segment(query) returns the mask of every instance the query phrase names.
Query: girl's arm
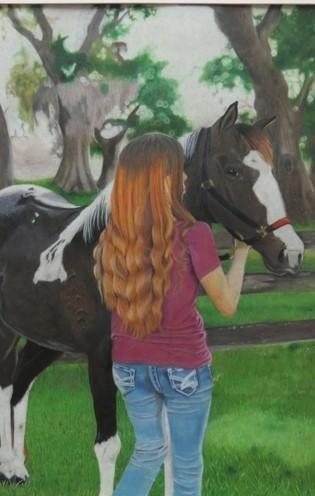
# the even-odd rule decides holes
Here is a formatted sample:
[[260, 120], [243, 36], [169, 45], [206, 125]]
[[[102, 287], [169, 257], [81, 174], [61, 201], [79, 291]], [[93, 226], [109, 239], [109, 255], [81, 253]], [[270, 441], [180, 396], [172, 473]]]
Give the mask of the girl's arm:
[[233, 316], [237, 308], [243, 283], [245, 266], [249, 248], [249, 246], [240, 242], [236, 242], [234, 257], [230, 268], [227, 274], [224, 273], [221, 266], [218, 267], [203, 277], [200, 281], [207, 295], [221, 314], [228, 317]]

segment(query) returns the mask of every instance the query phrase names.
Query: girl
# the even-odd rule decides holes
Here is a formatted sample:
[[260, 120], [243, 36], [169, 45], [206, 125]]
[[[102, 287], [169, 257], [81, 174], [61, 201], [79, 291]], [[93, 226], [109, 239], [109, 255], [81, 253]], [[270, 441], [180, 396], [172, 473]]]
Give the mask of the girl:
[[162, 426], [162, 407], [166, 409], [169, 423], [173, 466], [174, 496], [197, 496], [201, 494], [202, 464], [202, 446], [210, 407], [212, 386], [211, 355], [207, 346], [203, 321], [195, 306], [200, 283], [218, 310], [227, 317], [234, 314], [239, 300], [248, 248], [241, 243], [237, 243], [233, 262], [227, 276], [222, 270], [210, 228], [206, 223], [196, 221], [182, 204], [184, 185], [184, 152], [177, 141], [161, 133], [150, 133], [131, 141], [120, 154], [111, 197], [111, 211], [108, 225], [101, 235], [94, 253], [95, 263], [94, 272], [107, 307], [112, 310], [113, 368], [114, 380], [124, 399], [129, 416], [135, 431], [136, 441], [135, 450], [115, 491], [114, 496], [144, 496], [148, 494], [167, 453], [167, 448]]

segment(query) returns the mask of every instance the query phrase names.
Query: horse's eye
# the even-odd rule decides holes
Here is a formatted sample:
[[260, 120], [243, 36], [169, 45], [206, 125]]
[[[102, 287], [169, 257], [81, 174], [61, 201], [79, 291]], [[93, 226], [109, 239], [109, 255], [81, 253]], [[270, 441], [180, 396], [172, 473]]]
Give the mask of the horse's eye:
[[230, 167], [227, 169], [227, 173], [230, 175], [235, 176], [233, 177], [238, 177], [239, 175], [239, 171], [236, 169], [232, 167]]

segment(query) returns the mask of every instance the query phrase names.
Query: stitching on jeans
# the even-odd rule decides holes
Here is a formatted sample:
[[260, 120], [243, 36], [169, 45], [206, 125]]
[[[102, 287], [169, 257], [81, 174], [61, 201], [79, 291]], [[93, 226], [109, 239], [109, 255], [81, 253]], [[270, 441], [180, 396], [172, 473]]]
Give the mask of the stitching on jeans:
[[[180, 393], [186, 396], [190, 396], [197, 390], [199, 383], [198, 377], [196, 368], [192, 370], [184, 377], [176, 375], [176, 372], [185, 370], [181, 368], [169, 368], [167, 369], [170, 382], [173, 389]], [[184, 392], [186, 388], [191, 388], [192, 390], [188, 392]]]
[[[122, 391], [124, 393], [130, 392], [133, 389], [135, 388], [135, 369], [128, 368], [120, 365], [113, 365], [113, 366], [112, 370], [113, 374], [114, 381], [119, 390], [120, 387]], [[119, 371], [124, 374], [126, 375], [120, 375]]]

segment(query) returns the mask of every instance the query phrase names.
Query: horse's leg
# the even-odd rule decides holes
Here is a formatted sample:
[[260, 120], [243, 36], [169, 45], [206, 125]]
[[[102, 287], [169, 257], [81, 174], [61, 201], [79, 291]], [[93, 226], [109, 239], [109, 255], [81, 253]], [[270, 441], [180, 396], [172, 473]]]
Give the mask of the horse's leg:
[[93, 396], [94, 408], [97, 425], [97, 433], [94, 447], [99, 466], [100, 478], [100, 496], [111, 496], [113, 491], [116, 460], [120, 450], [121, 443], [117, 432], [116, 411], [116, 388], [113, 381], [112, 374], [112, 364], [109, 350], [98, 349], [94, 353], [90, 353], [88, 357], [88, 366], [91, 391]]
[[13, 410], [13, 426], [14, 428], [13, 441], [15, 460], [16, 476], [26, 481], [29, 476], [24, 464], [25, 460], [24, 443], [26, 422], [28, 399], [29, 393], [32, 386], [39, 374], [61, 355], [62, 353], [58, 351], [48, 349], [28, 341], [19, 354], [18, 362], [16, 368], [13, 381], [13, 393], [11, 401], [11, 406]]
[[11, 408], [10, 404], [13, 391], [13, 376], [16, 363], [16, 346], [18, 339], [12, 332], [1, 326], [0, 329], [0, 483], [18, 482], [14, 478], [15, 473], [14, 466], [14, 455], [12, 443]]

